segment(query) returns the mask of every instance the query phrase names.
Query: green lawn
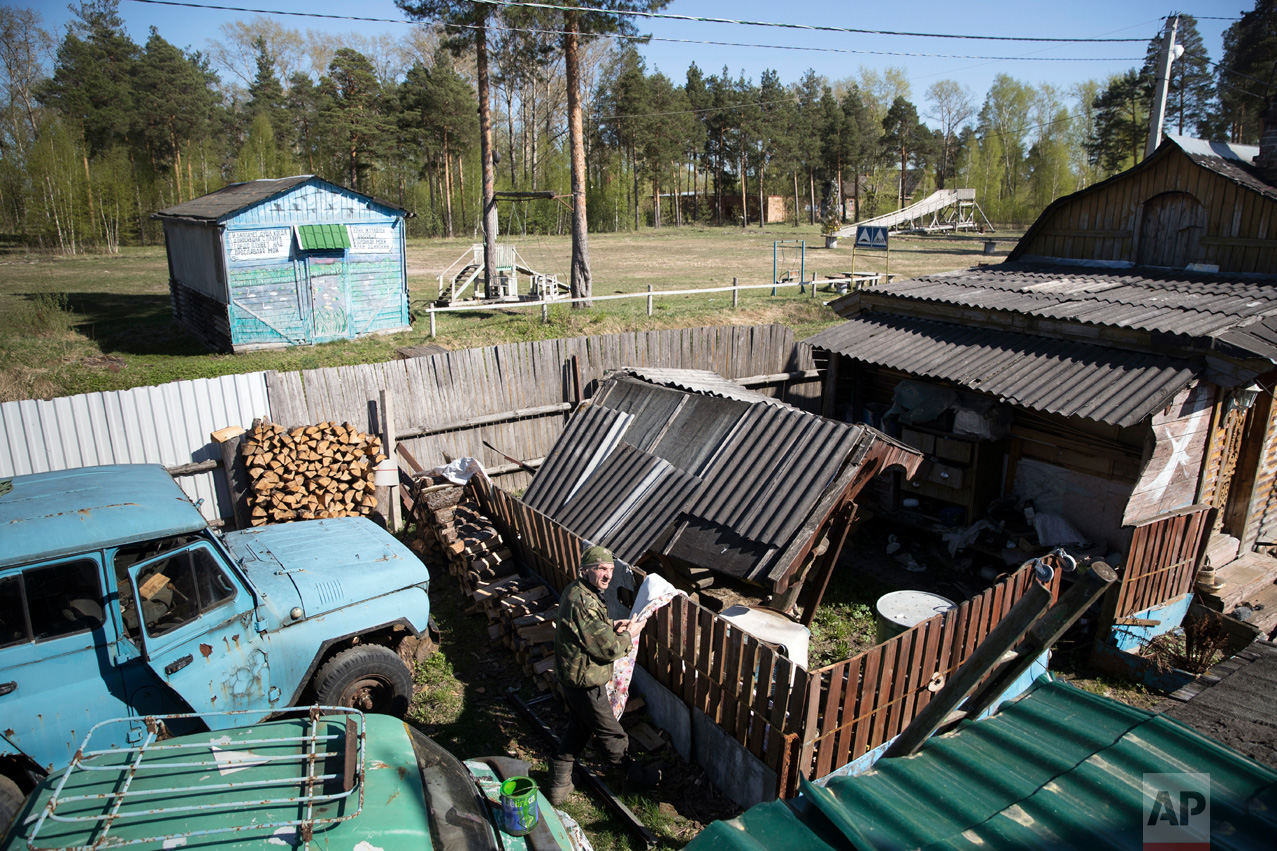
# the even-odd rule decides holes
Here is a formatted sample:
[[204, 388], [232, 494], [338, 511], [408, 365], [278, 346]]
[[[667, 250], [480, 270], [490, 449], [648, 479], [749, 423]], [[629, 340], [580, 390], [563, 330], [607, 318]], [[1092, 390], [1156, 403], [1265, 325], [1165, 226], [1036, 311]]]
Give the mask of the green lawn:
[[[407, 262], [411, 305], [416, 321], [411, 331], [350, 341], [234, 355], [211, 354], [173, 322], [168, 294], [166, 257], [163, 247], [125, 248], [120, 254], [64, 257], [14, 251], [0, 255], [0, 401], [42, 398], [271, 369], [286, 371], [391, 360], [396, 348], [429, 341], [425, 309], [438, 293], [438, 275], [468, 249], [472, 240], [410, 240]], [[845, 240], [838, 250], [825, 250], [816, 228], [783, 226], [745, 229], [694, 227], [591, 236], [590, 245], [594, 295], [709, 287], [771, 283], [773, 240], [808, 239], [806, 273], [828, 276], [851, 270], [851, 253]], [[821, 303], [831, 297], [822, 291], [815, 299], [792, 288], [771, 297], [769, 289], [742, 291], [738, 309], [732, 310], [731, 292], [656, 298], [653, 316], [646, 316], [646, 299], [602, 301], [589, 311], [557, 306], [543, 325], [539, 309], [498, 309], [437, 315], [437, 342], [451, 349], [548, 338], [703, 325], [776, 323], [789, 325], [800, 339], [834, 323], [836, 316]], [[982, 255], [983, 239], [975, 236], [900, 238], [893, 241], [891, 272], [905, 276], [965, 267], [1005, 256], [1019, 234], [1003, 234], [996, 257]], [[514, 237], [508, 239], [532, 267], [568, 278], [569, 237]], [[883, 271], [884, 253], [859, 251], [856, 270]]]

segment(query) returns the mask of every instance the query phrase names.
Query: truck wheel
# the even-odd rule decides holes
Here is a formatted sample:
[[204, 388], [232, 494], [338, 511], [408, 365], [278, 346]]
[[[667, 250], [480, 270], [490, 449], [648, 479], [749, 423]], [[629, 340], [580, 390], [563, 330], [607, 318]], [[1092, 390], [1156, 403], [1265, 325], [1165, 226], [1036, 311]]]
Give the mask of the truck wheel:
[[0, 774], [0, 836], [3, 836], [11, 821], [22, 807], [25, 797], [20, 788], [12, 779]]
[[376, 645], [361, 645], [344, 650], [333, 657], [320, 668], [315, 679], [315, 691], [318, 704], [350, 707], [364, 711], [401, 717], [407, 712], [413, 691], [412, 674], [397, 654], [388, 648]]

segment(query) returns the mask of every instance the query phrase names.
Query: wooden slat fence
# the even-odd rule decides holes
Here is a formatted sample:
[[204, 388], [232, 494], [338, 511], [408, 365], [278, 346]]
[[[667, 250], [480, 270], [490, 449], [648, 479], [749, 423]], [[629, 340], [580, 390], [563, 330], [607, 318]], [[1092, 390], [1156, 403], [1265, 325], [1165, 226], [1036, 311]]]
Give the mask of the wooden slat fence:
[[472, 488], [477, 497], [481, 511], [491, 520], [506, 544], [523, 564], [560, 592], [576, 578], [576, 568], [584, 547], [584, 540], [553, 520], [484, 480], [477, 477], [472, 480]]
[[[954, 608], [850, 659], [811, 671], [795, 772], [810, 779], [820, 778], [855, 760], [899, 734], [929, 702], [933, 694], [966, 659], [1018, 601], [1033, 580], [1033, 568], [1025, 566], [1007, 579]], [[1052, 580], [1052, 598], [1059, 597], [1059, 571]]]
[[645, 628], [639, 645], [638, 664], [691, 708], [699, 709], [735, 740], [777, 773], [782, 797], [796, 790], [796, 778], [790, 776], [793, 752], [800, 737], [809, 678], [808, 672], [774, 649], [685, 597], [680, 596], [658, 611], [654, 623]]
[[[851, 762], [901, 732], [932, 698], [933, 678], [951, 676], [1020, 598], [1032, 580], [1032, 568], [1022, 568], [1009, 578], [959, 606], [853, 658], [809, 672], [707, 609], [681, 596], [659, 611], [640, 639], [638, 664], [686, 705], [701, 710], [747, 750], [777, 772], [781, 798], [796, 795], [799, 775], [815, 780]], [[480, 505], [525, 563], [560, 591], [572, 580], [584, 540], [500, 489], [483, 482], [475, 482]], [[1052, 585], [1053, 597], [1059, 594], [1058, 571]]]
[[1122, 576], [1114, 617], [1121, 618], [1170, 601], [1192, 590], [1199, 561], [1214, 519], [1215, 509], [1208, 505], [1195, 505], [1160, 515], [1135, 527]]
[[[427, 469], [443, 462], [444, 455], [478, 457], [488, 468], [506, 464], [505, 459], [482, 444], [485, 440], [510, 455], [526, 460], [544, 457], [562, 431], [568, 410], [564, 403], [576, 401], [577, 372], [587, 397], [592, 383], [620, 367], [703, 368], [732, 379], [813, 369], [810, 346], [795, 343], [792, 330], [778, 324], [662, 330], [499, 345], [376, 364], [328, 368], [290, 373], [266, 373], [272, 419], [288, 427], [327, 421], [350, 422], [363, 430], [380, 433], [375, 404], [382, 390], [390, 391], [395, 412], [395, 434]], [[763, 385], [752, 388], [768, 395], [781, 395], [791, 403], [812, 411], [819, 405], [820, 381], [813, 379], [785, 387]], [[530, 413], [483, 425], [464, 425], [468, 420], [518, 411]], [[507, 486], [518, 489], [528, 484], [526, 473], [504, 480]]]

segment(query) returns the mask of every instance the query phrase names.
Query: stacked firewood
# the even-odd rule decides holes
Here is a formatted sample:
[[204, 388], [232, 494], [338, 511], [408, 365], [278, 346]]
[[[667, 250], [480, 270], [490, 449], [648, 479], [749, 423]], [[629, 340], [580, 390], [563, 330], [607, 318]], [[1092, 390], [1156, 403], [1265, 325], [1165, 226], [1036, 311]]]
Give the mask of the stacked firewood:
[[289, 430], [280, 425], [260, 420], [253, 425], [241, 446], [251, 485], [248, 497], [252, 526], [276, 522], [367, 515], [378, 505], [374, 493], [375, 466], [386, 457], [381, 451], [381, 438], [358, 431], [353, 425], [327, 422]]
[[472, 501], [461, 502], [461, 488], [447, 488], [423, 478], [414, 499], [419, 537], [411, 546], [434, 563], [444, 563], [466, 596], [472, 601], [466, 612], [487, 616], [490, 640], [509, 648], [541, 690], [549, 690], [554, 685], [553, 646], [557, 607], [550, 589], [540, 578], [518, 575], [513, 554], [496, 529]]

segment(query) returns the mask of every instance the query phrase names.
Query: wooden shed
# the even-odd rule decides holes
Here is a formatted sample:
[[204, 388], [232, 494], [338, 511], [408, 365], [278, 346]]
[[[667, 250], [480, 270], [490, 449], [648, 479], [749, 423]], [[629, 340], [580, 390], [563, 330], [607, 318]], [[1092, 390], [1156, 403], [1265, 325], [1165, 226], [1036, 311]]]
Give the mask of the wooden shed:
[[[898, 511], [907, 499], [918, 522], [964, 528], [986, 517], [994, 499], [1063, 517], [1124, 569], [1118, 620], [1174, 602], [1185, 610], [1197, 570], [1209, 557], [1225, 586], [1209, 601], [1227, 612], [1243, 602], [1267, 601], [1259, 621], [1277, 623], [1277, 561], [1266, 554], [1277, 546], [1277, 413], [1277, 266], [1271, 229], [1277, 219], [1275, 178], [1254, 164], [1260, 149], [1172, 137], [1136, 168], [1051, 204], [1003, 264], [933, 275], [849, 294], [833, 305], [847, 321], [807, 340], [824, 356], [826, 412], [851, 421], [886, 415], [885, 430], [928, 454], [919, 476], [879, 492]], [[1168, 614], [1165, 629], [1179, 622]]]
[[165, 233], [173, 311], [176, 320], [214, 350], [235, 352], [322, 342], [404, 330], [409, 326], [404, 219], [413, 214], [392, 204], [344, 188], [309, 174], [285, 178], [238, 183], [156, 213]]

